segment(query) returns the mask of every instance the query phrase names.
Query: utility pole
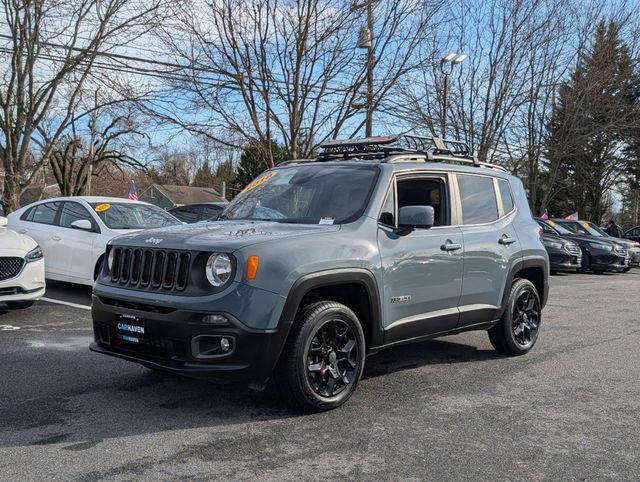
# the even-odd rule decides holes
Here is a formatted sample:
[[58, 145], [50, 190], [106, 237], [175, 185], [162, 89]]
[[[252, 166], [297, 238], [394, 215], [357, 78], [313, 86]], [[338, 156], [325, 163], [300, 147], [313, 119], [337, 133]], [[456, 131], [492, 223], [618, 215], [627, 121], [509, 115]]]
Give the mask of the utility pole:
[[367, 71], [366, 113], [366, 117], [365, 136], [370, 138], [373, 134], [373, 76], [374, 58], [373, 35], [373, 0], [366, 0], [367, 16], [367, 27], [369, 34], [369, 44], [367, 50], [367, 63], [366, 67]]
[[366, 82], [366, 95], [365, 106], [366, 110], [365, 125], [365, 136], [370, 138], [373, 134], [373, 127], [374, 95], [373, 91], [375, 56], [373, 37], [374, 22], [373, 19], [373, 4], [374, 0], [365, 0], [365, 2], [360, 4], [354, 2], [351, 7], [353, 11], [366, 8], [366, 27], [362, 27], [359, 32], [357, 48], [367, 50], [365, 62]]

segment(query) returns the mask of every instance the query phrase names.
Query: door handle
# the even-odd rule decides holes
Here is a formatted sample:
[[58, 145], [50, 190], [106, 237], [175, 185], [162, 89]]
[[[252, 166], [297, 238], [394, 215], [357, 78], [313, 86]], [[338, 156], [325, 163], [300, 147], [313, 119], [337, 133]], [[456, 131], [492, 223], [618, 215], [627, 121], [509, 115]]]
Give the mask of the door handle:
[[449, 252], [458, 250], [462, 248], [462, 245], [458, 243], [452, 243], [451, 241], [447, 241], [445, 244], [441, 245], [441, 250]]
[[50, 238], [54, 241], [60, 241], [61, 239], [61, 237], [59, 236], [55, 235]]
[[502, 235], [504, 236], [498, 240], [499, 244], [507, 246], [516, 242], [517, 240], [506, 235]]

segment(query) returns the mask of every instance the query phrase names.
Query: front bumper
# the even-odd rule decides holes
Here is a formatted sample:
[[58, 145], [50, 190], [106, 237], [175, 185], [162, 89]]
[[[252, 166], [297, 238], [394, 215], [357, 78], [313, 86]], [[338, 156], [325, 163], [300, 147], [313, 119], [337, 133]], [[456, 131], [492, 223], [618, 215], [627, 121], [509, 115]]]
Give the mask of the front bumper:
[[[230, 314], [210, 307], [208, 312], [169, 308], [158, 305], [148, 305], [142, 309], [134, 309], [127, 306], [127, 301], [93, 295], [92, 308], [93, 325], [95, 341], [89, 346], [92, 351], [132, 361], [146, 366], [196, 378], [235, 381], [260, 387], [269, 378], [278, 359], [290, 327], [284, 323], [273, 329], [259, 329], [251, 328]], [[137, 343], [123, 340], [117, 329], [120, 315], [133, 316], [143, 321], [145, 332], [144, 343]], [[205, 314], [225, 314], [229, 321], [227, 326], [212, 325], [202, 321]], [[219, 342], [224, 337], [230, 342], [231, 348], [227, 353], [219, 351], [213, 356], [206, 349]], [[151, 311], [155, 307], [158, 311]]]
[[582, 264], [582, 254], [575, 255], [568, 252], [563, 249], [550, 248], [546, 248], [549, 256], [550, 266], [551, 271], [565, 271], [572, 272], [578, 270]]
[[591, 270], [604, 271], [619, 272], [629, 267], [629, 256], [620, 256], [611, 252], [606, 252], [606, 254], [602, 254], [598, 253], [594, 255], [592, 253], [591, 264]]
[[44, 295], [46, 285], [45, 282], [45, 273], [44, 262], [42, 259], [25, 264], [19, 275], [11, 279], [0, 281], [0, 302], [13, 301], [33, 301], [38, 299]]

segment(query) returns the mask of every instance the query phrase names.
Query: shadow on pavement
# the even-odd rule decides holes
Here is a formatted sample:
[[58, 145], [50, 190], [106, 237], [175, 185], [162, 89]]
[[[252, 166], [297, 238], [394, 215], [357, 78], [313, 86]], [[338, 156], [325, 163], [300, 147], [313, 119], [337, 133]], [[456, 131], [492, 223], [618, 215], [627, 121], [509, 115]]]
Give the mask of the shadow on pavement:
[[[102, 440], [164, 431], [221, 426], [305, 416], [303, 412], [291, 409], [271, 385], [264, 392], [255, 392], [243, 387], [231, 385], [218, 385], [165, 373], [156, 372], [119, 360], [101, 357], [82, 351], [71, 352], [59, 351], [48, 353], [47, 360], [28, 359], [19, 380], [10, 378], [5, 381], [20, 383], [21, 389], [0, 403], [0, 446], [44, 445], [66, 443], [65, 450], [82, 450], [92, 447]], [[495, 357], [494, 352], [448, 341], [436, 340], [389, 349], [369, 358], [365, 369], [364, 380], [427, 365], [470, 362], [487, 360]], [[43, 369], [48, 375], [43, 382]]]

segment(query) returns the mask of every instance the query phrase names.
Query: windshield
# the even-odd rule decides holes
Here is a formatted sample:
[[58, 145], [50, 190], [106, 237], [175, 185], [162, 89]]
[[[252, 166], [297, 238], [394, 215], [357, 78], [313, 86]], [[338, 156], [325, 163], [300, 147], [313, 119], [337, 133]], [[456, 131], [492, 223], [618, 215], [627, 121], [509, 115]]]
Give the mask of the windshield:
[[575, 232], [565, 228], [565, 227], [557, 222], [555, 222], [550, 220], [545, 222], [554, 229], [560, 234], [562, 235], [575, 234]]
[[585, 222], [584, 227], [589, 230], [590, 233], [593, 232], [592, 234], [593, 236], [602, 237], [610, 237], [608, 233], [598, 226], [593, 223], [589, 222]]
[[176, 218], [156, 206], [131, 202], [133, 203], [90, 203], [91, 206], [102, 221], [109, 229], [147, 229], [156, 228], [181, 224]]
[[602, 237], [600, 233], [588, 225], [590, 224], [586, 222], [572, 221], [560, 221], [556, 224], [561, 225], [569, 230], [575, 234], [591, 236]]
[[264, 220], [288, 223], [317, 224], [339, 224], [353, 221], [361, 215], [365, 208], [379, 172], [376, 166], [342, 166], [313, 164], [315, 165], [297, 165], [268, 171], [248, 185], [226, 208], [219, 219], [241, 220]]

